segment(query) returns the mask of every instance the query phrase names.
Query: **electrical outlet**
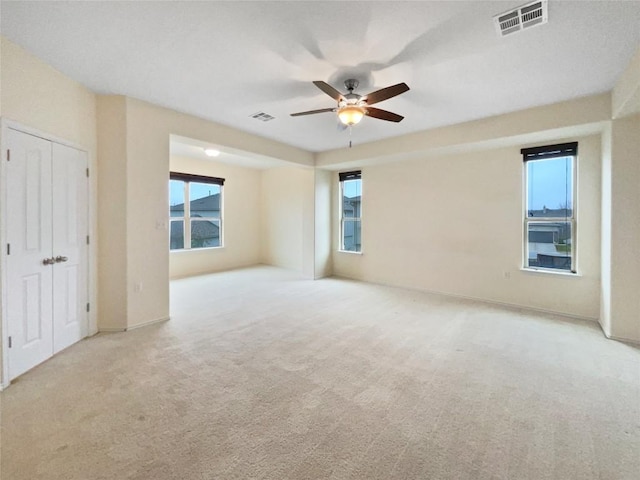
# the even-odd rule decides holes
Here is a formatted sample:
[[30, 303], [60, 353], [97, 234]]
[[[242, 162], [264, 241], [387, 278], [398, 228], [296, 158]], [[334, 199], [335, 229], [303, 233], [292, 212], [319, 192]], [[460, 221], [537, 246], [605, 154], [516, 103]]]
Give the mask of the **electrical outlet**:
[[142, 282], [139, 282], [134, 285], [134, 290], [137, 294], [138, 293], [142, 292], [143, 288], [143, 286]]
[[509, 271], [504, 271], [503, 273], [503, 277], [506, 279], [510, 279], [511, 277], [511, 272]]

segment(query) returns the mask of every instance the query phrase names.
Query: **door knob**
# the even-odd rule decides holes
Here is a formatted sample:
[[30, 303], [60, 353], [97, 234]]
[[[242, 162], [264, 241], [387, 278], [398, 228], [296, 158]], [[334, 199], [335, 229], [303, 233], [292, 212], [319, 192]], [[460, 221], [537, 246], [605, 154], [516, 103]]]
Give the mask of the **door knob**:
[[52, 257], [50, 258], [46, 258], [42, 260], [43, 265], [51, 265], [55, 263], [56, 263], [56, 259]]
[[60, 256], [56, 256], [55, 259], [52, 259], [57, 263], [59, 263], [68, 261], [68, 257], [58, 255]]

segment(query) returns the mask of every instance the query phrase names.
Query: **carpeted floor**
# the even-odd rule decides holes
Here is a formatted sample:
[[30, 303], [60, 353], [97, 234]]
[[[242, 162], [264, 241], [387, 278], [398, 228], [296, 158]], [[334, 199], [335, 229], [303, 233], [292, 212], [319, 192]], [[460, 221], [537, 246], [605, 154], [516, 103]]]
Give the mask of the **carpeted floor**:
[[200, 479], [640, 479], [640, 349], [605, 339], [596, 325], [422, 293], [337, 279], [303, 281], [293, 273], [266, 266], [172, 282], [172, 321], [120, 334], [101, 334], [77, 344], [23, 376], [1, 395], [1, 480]]

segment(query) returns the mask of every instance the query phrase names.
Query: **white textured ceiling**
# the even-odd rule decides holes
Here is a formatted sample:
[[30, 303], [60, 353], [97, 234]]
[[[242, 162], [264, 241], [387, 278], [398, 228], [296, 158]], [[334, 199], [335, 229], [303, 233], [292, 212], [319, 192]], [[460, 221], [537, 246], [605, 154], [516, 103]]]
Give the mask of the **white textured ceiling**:
[[[335, 106], [333, 101], [310, 82], [323, 79], [342, 91], [342, 81], [350, 76], [360, 80], [359, 94], [404, 81], [412, 90], [375, 106], [406, 116], [399, 125], [366, 117], [352, 132], [355, 144], [603, 92], [610, 90], [640, 44], [640, 1], [571, 1], [549, 0], [549, 23], [498, 39], [491, 17], [527, 2], [520, 1], [380, 2], [276, 2], [270, 1], [248, 2], [88, 2], [1, 2], [1, 33], [67, 75], [99, 93], [128, 95], [315, 152], [348, 146], [349, 131], [338, 131], [334, 113], [292, 118], [289, 113]], [[249, 117], [260, 110], [276, 117], [267, 123]]]

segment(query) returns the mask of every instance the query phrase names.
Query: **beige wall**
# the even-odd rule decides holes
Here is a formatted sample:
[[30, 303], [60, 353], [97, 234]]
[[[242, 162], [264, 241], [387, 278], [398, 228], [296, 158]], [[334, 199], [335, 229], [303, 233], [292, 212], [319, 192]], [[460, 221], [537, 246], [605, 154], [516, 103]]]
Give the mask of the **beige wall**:
[[181, 157], [171, 155], [170, 164], [171, 171], [225, 178], [223, 194], [223, 228], [224, 246], [220, 248], [175, 251], [170, 253], [170, 277], [176, 278], [252, 265], [259, 263], [261, 238], [260, 221], [261, 170], [239, 167], [220, 162]]
[[267, 264], [298, 271], [306, 278], [313, 279], [323, 278], [332, 274], [331, 261], [331, 189], [332, 177], [330, 172], [316, 169], [293, 167], [282, 167], [263, 171], [261, 182], [261, 219], [262, 229], [261, 262]]
[[602, 133], [602, 167], [601, 190], [601, 271], [600, 317], [599, 321], [605, 335], [610, 336], [611, 332], [611, 229], [611, 214], [612, 194], [611, 167], [612, 163], [611, 154], [611, 122]]
[[332, 215], [333, 209], [332, 194], [333, 176], [329, 171], [317, 169], [315, 171], [315, 236], [314, 243], [315, 261], [314, 278], [317, 279], [332, 275], [333, 270], [332, 265]]
[[640, 49], [639, 47], [625, 70], [618, 79], [612, 93], [612, 115], [615, 119], [637, 114], [640, 114]]
[[614, 120], [609, 123], [603, 135], [603, 154], [602, 203], [603, 207], [602, 230], [602, 303], [600, 322], [606, 335], [610, 337], [640, 343], [640, 258], [636, 252], [640, 233], [640, 146], [640, 50], [639, 48], [618, 80], [612, 92], [612, 115]]
[[3, 87], [0, 91], [0, 109], [3, 119], [14, 122], [30, 129], [34, 129], [51, 138], [71, 143], [87, 151], [90, 169], [92, 173], [90, 180], [90, 233], [92, 240], [90, 249], [91, 289], [90, 301], [93, 307], [89, 318], [89, 330], [92, 334], [96, 329], [98, 311], [96, 294], [98, 237], [97, 232], [97, 173], [96, 146], [97, 142], [96, 113], [96, 96], [82, 85], [70, 79], [54, 69], [20, 47], [0, 36], [0, 83]]
[[[4, 36], [3, 38], [0, 34], [0, 118], [2, 115], [2, 100], [1, 102], [2, 96], [2, 76], [3, 64], [2, 60], [3, 56], [3, 48], [5, 41]], [[0, 10], [0, 14], [1, 16], [1, 12]]]
[[126, 231], [127, 191], [129, 182], [126, 143], [127, 134], [126, 129], [126, 96], [100, 96], [98, 100], [97, 125], [98, 131], [98, 187], [100, 198], [98, 209], [98, 233], [100, 244], [98, 259], [99, 299], [99, 317], [98, 328], [102, 330], [123, 330], [126, 326], [128, 299], [125, 279], [127, 275], [127, 238], [120, 233]]
[[310, 250], [313, 246], [313, 224], [309, 225], [309, 220], [313, 221], [313, 203], [314, 173], [313, 169], [297, 167], [283, 167], [262, 171], [261, 196], [262, 233], [261, 256], [262, 263], [298, 271], [313, 279], [313, 258], [309, 258]]
[[1, 103], [3, 117], [79, 145], [85, 148], [95, 157], [96, 135], [96, 95], [82, 85], [70, 79], [4, 37], [0, 37], [2, 45], [1, 71], [2, 79]]
[[[362, 255], [337, 252], [338, 238], [334, 235], [334, 274], [374, 282], [475, 298], [595, 319], [599, 314], [600, 262], [600, 140], [598, 136], [579, 139], [579, 196], [578, 200], [579, 276], [522, 271], [523, 229], [523, 166], [519, 147], [506, 148], [365, 167], [363, 171]], [[338, 195], [336, 178], [334, 196]]]
[[609, 332], [605, 330], [611, 337], [640, 343], [640, 257], [638, 253], [640, 234], [640, 115], [635, 115], [612, 121], [611, 142], [611, 231], [610, 295]]

